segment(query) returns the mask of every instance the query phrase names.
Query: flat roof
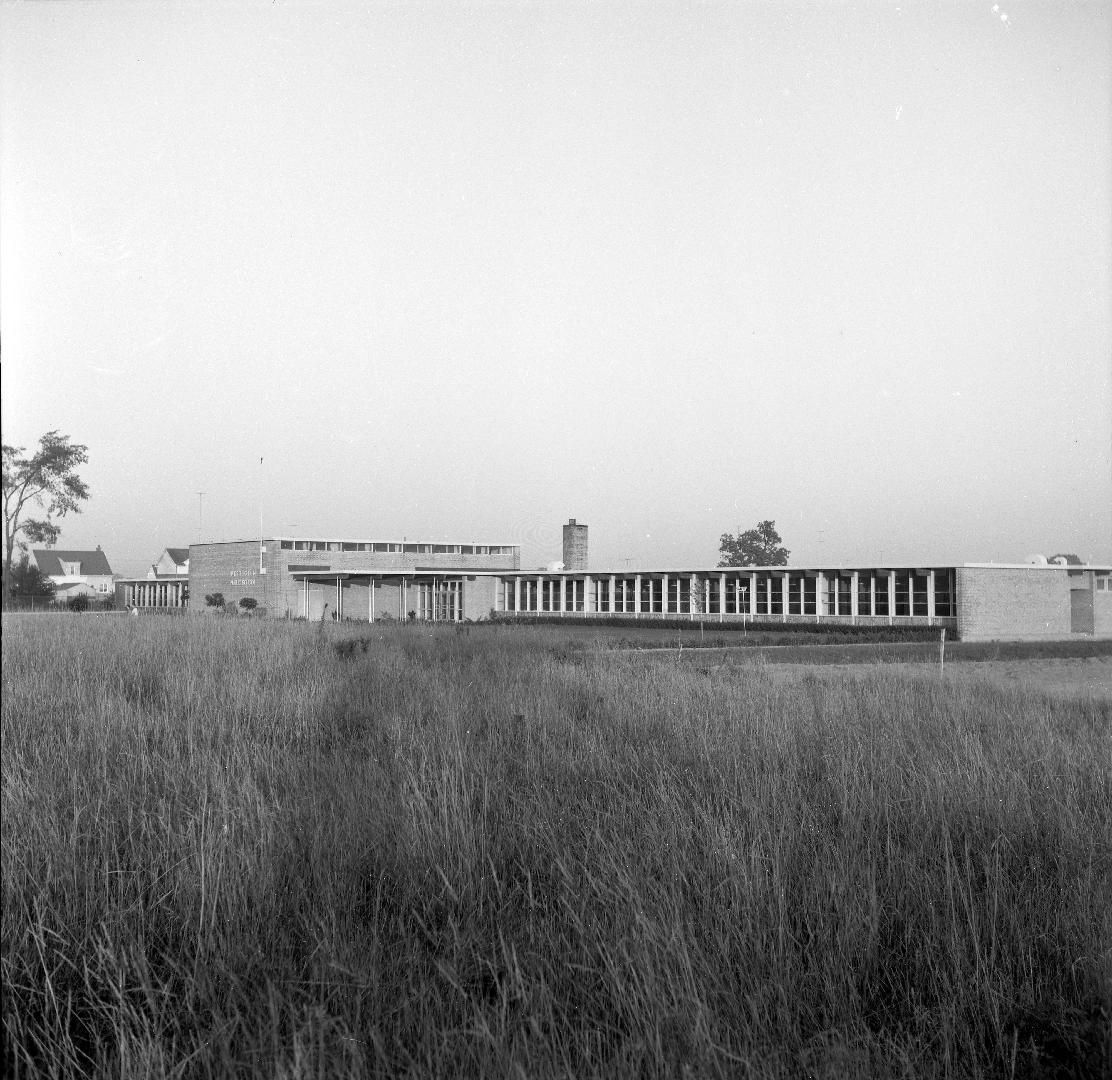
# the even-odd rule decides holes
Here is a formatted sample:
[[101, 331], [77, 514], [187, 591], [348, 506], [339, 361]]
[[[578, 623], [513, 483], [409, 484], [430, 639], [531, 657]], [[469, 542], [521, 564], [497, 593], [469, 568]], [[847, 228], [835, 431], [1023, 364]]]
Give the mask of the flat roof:
[[970, 568], [1022, 569], [1029, 570], [1066, 570], [1081, 571], [1085, 570], [1102, 571], [1112, 571], [1112, 564], [1023, 563], [967, 562], [962, 564], [963, 567]]
[[909, 571], [922, 573], [963, 568], [984, 568], [1038, 570], [1112, 572], [1112, 564], [1054, 565], [1044, 566], [1040, 564], [969, 563], [925, 564], [921, 563], [897, 564], [888, 563], [881, 565], [794, 565], [782, 566], [634, 568], [613, 569], [607, 568], [580, 570], [550, 570], [542, 568], [505, 569], [491, 568], [445, 567], [397, 568], [369, 567], [365, 570], [346, 568], [340, 572], [308, 567], [289, 572], [300, 575], [368, 574], [378, 576], [414, 576], [420, 574], [438, 576], [465, 574], [469, 576], [564, 577], [626, 577], [640, 575], [668, 575], [748, 573], [768, 572], [776, 574], [803, 573], [840, 573], [865, 572], [874, 573]]
[[520, 547], [520, 544], [497, 541], [481, 540], [437, 540], [404, 538], [349, 538], [323, 537], [318, 534], [306, 536], [277, 536], [255, 537], [235, 540], [203, 541], [194, 542], [189, 546], [198, 547], [249, 543], [288, 542], [359, 544], [382, 543], [451, 546], [483, 546]]

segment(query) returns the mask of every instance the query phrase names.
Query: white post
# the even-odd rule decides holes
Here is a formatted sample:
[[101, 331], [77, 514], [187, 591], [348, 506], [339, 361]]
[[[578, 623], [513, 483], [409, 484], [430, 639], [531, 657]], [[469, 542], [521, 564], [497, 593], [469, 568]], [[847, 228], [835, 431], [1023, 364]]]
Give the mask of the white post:
[[669, 576], [666, 574], [662, 576], [662, 616], [668, 614], [669, 602]]
[[640, 614], [642, 610], [642, 580], [641, 575], [637, 574], [635, 578], [635, 590], [634, 607], [635, 613]]

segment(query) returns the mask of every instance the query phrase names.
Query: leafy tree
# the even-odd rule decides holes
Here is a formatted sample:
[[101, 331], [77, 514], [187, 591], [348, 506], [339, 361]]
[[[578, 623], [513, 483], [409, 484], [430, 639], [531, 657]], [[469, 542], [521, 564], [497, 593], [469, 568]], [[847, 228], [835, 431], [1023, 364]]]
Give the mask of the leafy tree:
[[1071, 553], [1060, 553], [1050, 557], [1048, 561], [1052, 563], [1059, 559], [1064, 559], [1067, 565], [1083, 565], [1083, 561], [1078, 555]]
[[746, 566], [776, 566], [787, 565], [790, 552], [782, 546], [782, 540], [772, 520], [763, 520], [756, 527], [734, 535], [724, 533], [720, 538], [720, 556], [718, 567]]
[[67, 602], [68, 609], [75, 612], [84, 612], [88, 610], [90, 603], [88, 595], [82, 593], [71, 597]]
[[[71, 512], [80, 512], [80, 503], [88, 498], [88, 487], [75, 470], [88, 460], [86, 446], [71, 443], [69, 437], [50, 430], [40, 438], [38, 450], [28, 456], [25, 448], [2, 444], [2, 484], [4, 540], [3, 587], [5, 602], [9, 599], [13, 561], [16, 550], [25, 551], [28, 543], [55, 544], [62, 529], [53, 519], [62, 517]], [[29, 517], [28, 513], [37, 508], [42, 517]]]
[[205, 594], [205, 600], [206, 606], [210, 607], [223, 608], [225, 605], [225, 598], [221, 592], [217, 592], [210, 594]]
[[54, 595], [54, 585], [47, 576], [43, 574], [35, 564], [31, 563], [27, 553], [23, 552], [18, 563], [11, 570], [9, 580], [12, 598], [48, 598]]
[[258, 602], [255, 598], [249, 597], [244, 597], [239, 600], [239, 607], [246, 613], [250, 613], [257, 608]]

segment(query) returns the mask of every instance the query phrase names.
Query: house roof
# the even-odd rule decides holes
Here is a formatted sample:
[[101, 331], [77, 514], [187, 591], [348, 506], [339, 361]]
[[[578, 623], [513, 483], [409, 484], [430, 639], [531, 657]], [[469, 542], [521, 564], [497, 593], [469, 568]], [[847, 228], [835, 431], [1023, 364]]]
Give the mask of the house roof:
[[113, 575], [105, 553], [99, 548], [92, 551], [82, 551], [47, 549], [37, 549], [33, 551], [34, 560], [40, 571], [47, 576], [65, 576], [61, 562], [79, 562], [81, 575]]
[[189, 559], [189, 548], [166, 548], [165, 552], [176, 565], [185, 565]]

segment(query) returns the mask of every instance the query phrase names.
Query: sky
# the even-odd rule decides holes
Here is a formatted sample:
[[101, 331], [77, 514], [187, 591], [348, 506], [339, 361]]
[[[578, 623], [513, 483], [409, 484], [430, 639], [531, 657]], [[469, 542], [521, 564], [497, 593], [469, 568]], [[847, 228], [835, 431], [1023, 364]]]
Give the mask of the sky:
[[545, 3], [147, 2], [15, 3], [0, 3], [0, 309], [3, 442], [30, 447], [50, 429], [88, 446], [89, 502], [64, 521], [60, 548], [103, 547], [117, 572], [140, 573], [166, 546], [267, 535], [520, 544], [526, 568], [560, 559], [561, 526], [570, 516], [589, 525], [592, 568], [715, 565], [720, 535], [773, 519], [796, 563], [1017, 561], [1063, 551], [1112, 562], [1112, 5], [1105, 3]]

